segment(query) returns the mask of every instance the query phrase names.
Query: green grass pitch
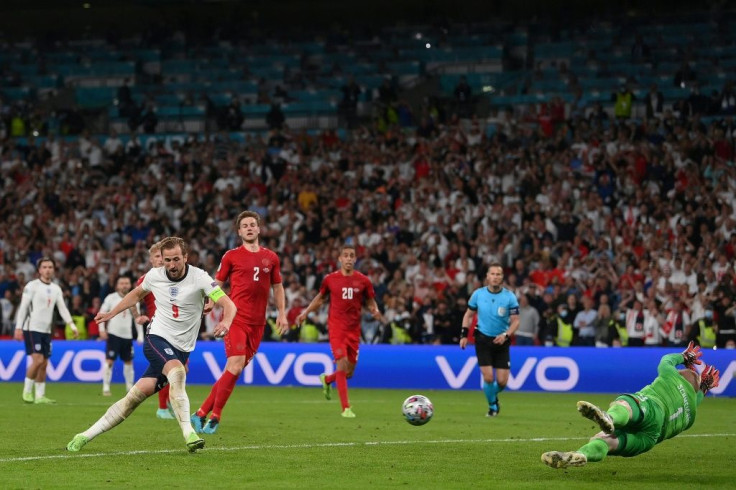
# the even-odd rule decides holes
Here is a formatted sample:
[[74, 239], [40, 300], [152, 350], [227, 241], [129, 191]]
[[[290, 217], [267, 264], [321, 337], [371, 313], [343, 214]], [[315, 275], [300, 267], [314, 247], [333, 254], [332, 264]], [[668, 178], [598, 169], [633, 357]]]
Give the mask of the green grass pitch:
[[[20, 400], [21, 384], [4, 382], [0, 386], [0, 407], [3, 413], [0, 464], [2, 488], [398, 488], [546, 488], [663, 488], [670, 485], [697, 488], [733, 488], [736, 483], [736, 399], [709, 397], [701, 404], [694, 426], [684, 434], [663, 443], [645, 455], [629, 459], [609, 457], [604, 462], [566, 470], [553, 470], [539, 461], [544, 450], [575, 450], [597, 430], [574, 410], [578, 398], [607, 406], [613, 395], [545, 394], [508, 392], [501, 394], [501, 415], [496, 418], [486, 418], [484, 397], [480, 391], [423, 391], [434, 402], [435, 416], [426, 426], [414, 427], [402, 420], [401, 403], [412, 391], [352, 389], [349, 394], [357, 419], [342, 419], [336, 395], [331, 402], [324, 400], [320, 388], [285, 388], [238, 386], [226, 407], [218, 434], [205, 436], [207, 447], [196, 455], [187, 453], [176, 421], [155, 419], [156, 397], [149, 398], [126, 422], [89, 443], [80, 453], [67, 453], [64, 448], [73, 435], [89, 427], [123, 392], [122, 385], [113, 385], [113, 398], [102, 398], [100, 385], [48, 383], [48, 396], [59, 400], [56, 406], [26, 405]], [[202, 402], [210, 387], [188, 386], [193, 410]]]

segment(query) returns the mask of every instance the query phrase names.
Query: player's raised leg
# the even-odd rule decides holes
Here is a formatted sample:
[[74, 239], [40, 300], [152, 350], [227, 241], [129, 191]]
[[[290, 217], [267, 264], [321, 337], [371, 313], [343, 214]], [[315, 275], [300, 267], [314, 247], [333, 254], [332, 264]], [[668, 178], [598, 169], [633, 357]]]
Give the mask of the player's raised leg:
[[109, 407], [105, 414], [87, 430], [75, 436], [67, 445], [67, 450], [74, 452], [78, 451], [90, 441], [99, 435], [115, 427], [125, 420], [155, 389], [155, 378], [142, 378], [138, 383], [131, 388], [122, 399], [119, 400]]

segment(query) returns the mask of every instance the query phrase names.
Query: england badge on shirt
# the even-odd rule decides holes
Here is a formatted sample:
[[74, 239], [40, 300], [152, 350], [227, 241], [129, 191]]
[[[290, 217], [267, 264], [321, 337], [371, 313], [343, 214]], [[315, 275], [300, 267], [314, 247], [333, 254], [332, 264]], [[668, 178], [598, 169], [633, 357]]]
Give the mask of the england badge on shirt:
[[170, 296], [173, 298], [177, 297], [179, 291], [178, 287], [170, 287]]

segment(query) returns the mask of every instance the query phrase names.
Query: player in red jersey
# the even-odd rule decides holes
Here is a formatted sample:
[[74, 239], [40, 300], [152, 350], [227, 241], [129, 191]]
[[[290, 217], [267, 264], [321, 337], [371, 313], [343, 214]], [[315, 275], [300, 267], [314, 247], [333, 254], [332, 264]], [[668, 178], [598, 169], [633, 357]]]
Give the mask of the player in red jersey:
[[[230, 297], [239, 309], [228, 333], [224, 338], [227, 361], [224, 371], [218, 381], [214, 384], [208, 397], [191, 417], [192, 424], [198, 432], [215, 433], [221, 419], [222, 411], [236, 384], [238, 377], [255, 355], [262, 339], [266, 322], [266, 313], [270, 291], [273, 290], [275, 304], [278, 310], [277, 327], [281, 335], [289, 329], [285, 309], [285, 293], [282, 283], [279, 258], [274, 252], [259, 245], [259, 239], [261, 219], [257, 213], [250, 211], [243, 211], [234, 222], [243, 245], [224, 254], [215, 276], [216, 280], [221, 287], [229, 278], [230, 286]], [[211, 413], [210, 418], [206, 420], [207, 415]]]
[[308, 314], [317, 310], [329, 299], [328, 328], [330, 345], [337, 368], [333, 374], [328, 375], [324, 373], [320, 375], [325, 396], [329, 401], [331, 394], [331, 384], [335, 381], [341, 403], [343, 417], [351, 418], [355, 417], [348, 400], [347, 379], [352, 377], [358, 360], [361, 331], [361, 313], [364, 302], [373, 317], [382, 322], [384, 321], [376, 303], [374, 288], [369, 278], [354, 269], [356, 258], [355, 246], [345, 244], [341, 249], [339, 258], [340, 270], [328, 274], [324, 279], [318, 293], [306, 309], [297, 316], [296, 323], [301, 324], [306, 318]]
[[[169, 392], [170, 388], [168, 384], [158, 392], [158, 407], [156, 416], [161, 419], [175, 419], [175, 417], [169, 403]], [[136, 323], [143, 326], [144, 331], [156, 311], [155, 298], [152, 292], [144, 297], [143, 301], [145, 308], [146, 314], [142, 314], [136, 319]], [[149, 248], [149, 259], [152, 269], [164, 266], [161, 250], [158, 243], [156, 243]], [[145, 273], [136, 281], [136, 287], [142, 284], [145, 277]]]

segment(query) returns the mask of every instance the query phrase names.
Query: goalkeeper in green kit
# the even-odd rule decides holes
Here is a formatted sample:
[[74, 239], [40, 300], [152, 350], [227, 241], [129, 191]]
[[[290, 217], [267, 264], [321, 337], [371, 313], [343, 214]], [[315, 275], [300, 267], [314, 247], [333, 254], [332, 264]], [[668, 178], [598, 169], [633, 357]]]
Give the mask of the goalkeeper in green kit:
[[[700, 375], [695, 370], [695, 364], [701, 364], [700, 358], [703, 352], [691, 342], [682, 354], [668, 354], [662, 357], [658, 367], [658, 376], [652, 383], [636, 393], [621, 395], [613, 402], [608, 410], [604, 411], [589, 402], [581, 401], [577, 402], [577, 409], [585, 417], [597, 423], [602, 430], [577, 451], [569, 452], [552, 451], [544, 453], [541, 458], [544, 463], [553, 468], [579, 467], [589, 462], [601, 462], [608, 454], [626, 457], [631, 457], [647, 452], [660, 442], [673, 437], [690, 428], [694, 422], [697, 409], [707, 391], [719, 385], [719, 371], [712, 366], [706, 366]], [[677, 370], [676, 365], [684, 364], [686, 369]]]

